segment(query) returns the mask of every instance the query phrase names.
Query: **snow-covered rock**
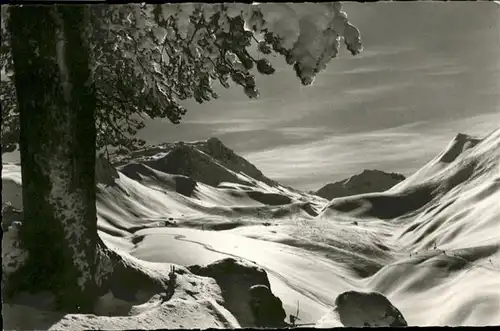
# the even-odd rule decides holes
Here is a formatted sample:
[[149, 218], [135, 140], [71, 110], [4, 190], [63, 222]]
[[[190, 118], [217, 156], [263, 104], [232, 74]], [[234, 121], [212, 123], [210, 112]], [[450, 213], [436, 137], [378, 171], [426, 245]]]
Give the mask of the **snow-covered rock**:
[[[194, 265], [188, 268], [193, 273], [199, 275], [213, 278], [221, 288], [224, 301], [224, 305], [237, 319], [242, 327], [272, 327], [283, 326], [286, 315], [283, 309], [281, 301], [273, 295], [270, 289], [271, 286], [265, 270], [250, 262], [242, 260], [236, 260], [232, 258], [227, 258], [209, 265], [203, 266]], [[257, 297], [261, 299], [261, 308], [255, 306]], [[268, 309], [267, 314], [259, 309]], [[264, 287], [268, 291], [261, 291]], [[254, 287], [259, 284], [263, 287]], [[282, 322], [280, 326], [279, 321]]]
[[375, 292], [346, 291], [338, 295], [335, 301], [335, 308], [321, 319], [315, 326], [319, 328], [325, 328], [342, 326], [349, 327], [403, 327], [408, 325], [400, 311], [382, 294]]
[[[101, 297], [96, 304], [94, 314], [67, 314], [53, 310], [51, 305], [47, 305], [51, 297], [36, 295], [24, 294], [14, 302], [3, 303], [2, 315], [5, 329], [14, 329], [29, 330], [34, 329], [57, 330], [104, 330], [145, 329], [161, 329], [228, 328], [232, 329], [240, 327], [239, 323], [223, 305], [221, 290], [213, 279], [192, 274], [186, 269], [180, 266], [176, 266], [176, 287], [173, 296], [168, 298], [162, 293], [151, 293], [147, 291], [140, 292], [136, 297], [126, 300], [116, 297], [111, 290]], [[164, 263], [152, 263], [135, 259], [126, 253], [124, 257], [145, 273], [160, 280], [166, 277], [172, 265]]]
[[345, 180], [327, 184], [314, 193], [319, 196], [329, 200], [340, 197], [373, 192], [381, 192], [391, 188], [405, 179], [403, 175], [395, 173], [388, 173], [378, 170], [364, 170], [364, 171]]
[[284, 321], [286, 317], [286, 313], [283, 307], [282, 301], [276, 296], [272, 292], [266, 285], [255, 285], [250, 287], [249, 291], [251, 298], [250, 304], [254, 318], [255, 325], [258, 327], [282, 327], [286, 325]]

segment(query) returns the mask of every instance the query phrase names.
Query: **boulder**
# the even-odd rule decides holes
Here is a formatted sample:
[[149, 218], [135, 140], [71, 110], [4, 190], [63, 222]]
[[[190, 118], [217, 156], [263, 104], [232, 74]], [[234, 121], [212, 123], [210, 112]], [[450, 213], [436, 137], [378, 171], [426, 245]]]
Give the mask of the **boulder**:
[[[205, 266], [195, 265], [188, 268], [192, 273], [202, 276], [213, 278], [220, 287], [222, 296], [224, 301], [223, 306], [234, 315], [242, 327], [275, 327], [280, 325], [284, 325], [284, 320], [286, 316], [281, 304], [280, 300], [271, 293], [271, 289], [267, 274], [264, 270], [252, 262], [230, 258], [226, 258]], [[272, 312], [268, 313], [264, 312], [266, 306]], [[259, 285], [263, 287], [253, 287]], [[281, 324], [277, 321], [281, 319]]]
[[383, 295], [377, 292], [370, 292], [348, 291], [338, 295], [335, 301], [335, 306], [333, 310], [322, 318], [315, 326], [319, 328], [326, 328], [343, 326], [348, 327], [379, 327], [383, 326], [396, 327], [403, 327], [408, 325], [401, 312]]

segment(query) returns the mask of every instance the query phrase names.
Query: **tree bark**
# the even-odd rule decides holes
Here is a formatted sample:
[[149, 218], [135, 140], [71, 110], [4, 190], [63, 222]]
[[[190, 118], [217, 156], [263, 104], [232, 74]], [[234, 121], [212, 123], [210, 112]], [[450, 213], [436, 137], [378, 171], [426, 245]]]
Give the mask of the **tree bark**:
[[20, 114], [20, 148], [22, 171], [24, 219], [20, 234], [22, 244], [29, 254], [28, 260], [10, 279], [9, 292], [23, 291], [36, 292], [48, 290], [55, 294], [59, 308], [72, 311], [91, 311], [99, 289], [96, 283], [97, 253], [100, 243], [97, 232], [96, 210], [95, 163], [96, 148], [95, 110], [96, 104], [94, 87], [90, 79], [89, 61], [88, 18], [88, 5], [63, 5], [37, 6], [24, 5], [10, 7], [10, 28], [15, 75], [15, 84]]

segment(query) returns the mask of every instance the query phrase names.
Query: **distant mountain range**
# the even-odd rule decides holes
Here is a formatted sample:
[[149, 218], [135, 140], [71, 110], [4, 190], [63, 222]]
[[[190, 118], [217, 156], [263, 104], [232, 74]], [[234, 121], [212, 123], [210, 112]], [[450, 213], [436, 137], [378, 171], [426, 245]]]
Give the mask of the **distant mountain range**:
[[312, 193], [329, 200], [335, 198], [348, 196], [366, 193], [379, 192], [385, 191], [404, 180], [405, 180], [405, 176], [397, 173], [388, 173], [378, 170], [366, 170], [349, 178], [341, 181], [327, 184], [315, 192], [310, 192]]
[[[195, 181], [215, 187], [222, 183], [233, 183], [246, 185], [250, 181], [262, 182], [272, 187], [285, 187], [290, 190], [298, 192], [298, 190], [282, 185], [264, 175], [257, 167], [225, 145], [217, 138], [211, 138], [205, 141], [166, 143], [147, 147], [133, 152], [125, 156], [115, 156], [112, 160], [113, 165], [123, 173], [133, 177], [139, 163], [161, 172], [176, 175], [180, 175], [188, 177]], [[395, 173], [388, 173], [378, 170], [364, 170], [364, 171], [345, 180], [325, 185], [317, 191], [308, 193], [330, 200], [334, 198], [366, 193], [384, 191], [406, 179], [403, 175]], [[241, 174], [247, 175], [242, 179]]]

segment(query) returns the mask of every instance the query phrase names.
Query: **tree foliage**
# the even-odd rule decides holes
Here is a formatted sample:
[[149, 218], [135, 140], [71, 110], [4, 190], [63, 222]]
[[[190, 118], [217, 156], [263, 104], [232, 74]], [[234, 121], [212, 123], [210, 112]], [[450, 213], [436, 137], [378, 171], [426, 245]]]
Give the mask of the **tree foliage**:
[[[270, 75], [275, 71], [267, 57], [277, 54], [284, 56], [287, 63], [293, 67], [298, 77], [304, 85], [312, 84], [314, 78], [338, 52], [340, 41], [344, 40], [348, 50], [354, 55], [362, 50], [358, 30], [350, 24], [339, 3], [250, 4], [214, 4], [185, 3], [181, 4], [157, 4], [91, 5], [92, 19], [92, 79], [97, 95], [96, 127], [98, 131], [97, 148], [110, 146], [117, 148], [117, 152], [126, 152], [143, 145], [145, 141], [135, 138], [135, 134], [144, 127], [143, 118], [167, 118], [173, 123], [178, 124], [187, 110], [181, 105], [182, 100], [194, 98], [199, 104], [218, 97], [214, 89], [215, 82], [226, 88], [233, 83], [240, 86], [248, 97], [256, 99], [259, 95], [255, 80], [255, 73]], [[2, 19], [1, 64], [2, 76], [0, 90], [2, 110], [2, 153], [14, 150], [19, 136], [18, 109], [12, 77], [13, 73], [9, 36], [5, 27], [8, 19], [8, 6], [2, 6]], [[254, 47], [259, 54], [257, 60], [252, 55]]]

